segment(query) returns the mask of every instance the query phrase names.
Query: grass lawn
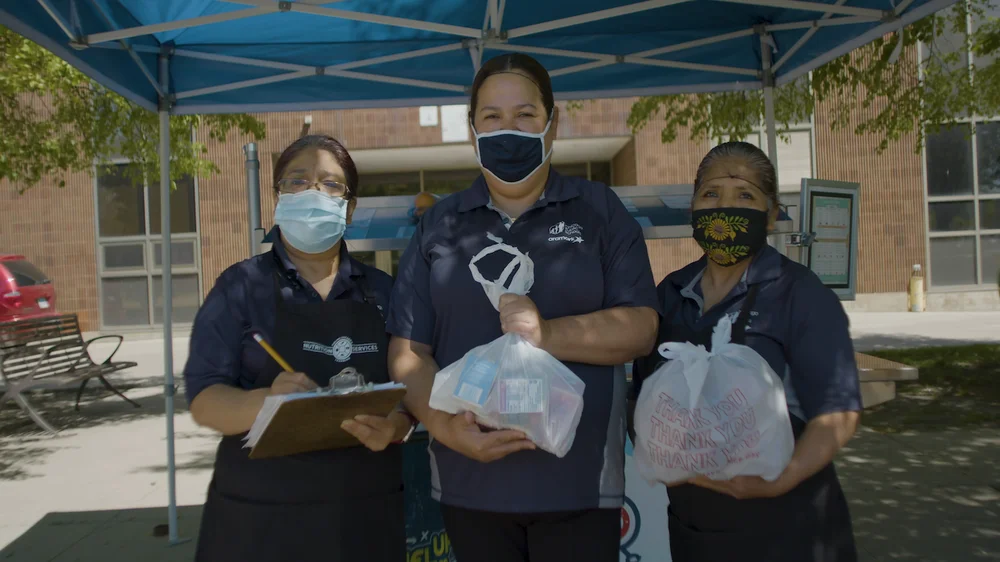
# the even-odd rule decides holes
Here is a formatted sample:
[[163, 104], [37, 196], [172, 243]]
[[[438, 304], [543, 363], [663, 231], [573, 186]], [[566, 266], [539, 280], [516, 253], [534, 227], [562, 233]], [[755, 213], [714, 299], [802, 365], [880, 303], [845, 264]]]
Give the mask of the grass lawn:
[[970, 346], [942, 347], [875, 351], [868, 354], [913, 366], [919, 368], [919, 381], [897, 383], [897, 399], [866, 410], [862, 418], [862, 424], [879, 432], [894, 433], [906, 430], [934, 430], [971, 427], [1000, 427], [1000, 345], [982, 344]]

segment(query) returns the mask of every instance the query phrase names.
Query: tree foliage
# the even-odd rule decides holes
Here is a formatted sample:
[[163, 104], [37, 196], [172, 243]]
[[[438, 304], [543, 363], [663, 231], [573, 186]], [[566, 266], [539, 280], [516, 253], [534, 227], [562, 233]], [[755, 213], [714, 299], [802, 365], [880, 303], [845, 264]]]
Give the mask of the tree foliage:
[[[963, 115], [1000, 115], [1000, 58], [995, 58], [1000, 47], [1000, 19], [987, 14], [991, 0], [968, 0], [957, 4], [951, 10], [930, 16], [823, 65], [801, 80], [775, 88], [775, 119], [779, 134], [788, 130], [791, 125], [808, 121], [820, 103], [828, 111], [833, 129], [853, 127], [854, 133], [878, 135], [880, 152], [907, 135], [916, 134], [918, 151], [926, 133]], [[764, 112], [763, 91], [756, 90], [708, 94], [645, 97], [634, 104], [627, 122], [634, 132], [655, 124], [662, 126], [661, 137], [664, 143], [673, 142], [682, 128], [689, 127], [692, 140], [720, 141], [724, 138], [744, 138], [760, 125]], [[986, 60], [987, 64], [967, 65], [962, 53], [942, 39], [947, 33], [967, 38], [974, 62]], [[980, 25], [967, 34], [967, 20], [969, 16]], [[919, 59], [916, 52], [920, 43], [927, 46]]]
[[[108, 165], [112, 158], [125, 158], [137, 165], [128, 167], [126, 173], [155, 180], [159, 177], [159, 119], [157, 114], [140, 107], [98, 84], [50, 52], [8, 29], [0, 27], [0, 180], [8, 179], [22, 191], [35, 185], [46, 176], [62, 177], [71, 172], [89, 171], [93, 165]], [[206, 139], [194, 139], [193, 130], [207, 130], [209, 139], [223, 141], [234, 131], [261, 139], [265, 137], [265, 124], [250, 115], [211, 115], [207, 116], [170, 116], [171, 155], [171, 179], [189, 176], [204, 176], [219, 172], [219, 168], [207, 157]], [[60, 179], [57, 184], [64, 186], [66, 180]]]

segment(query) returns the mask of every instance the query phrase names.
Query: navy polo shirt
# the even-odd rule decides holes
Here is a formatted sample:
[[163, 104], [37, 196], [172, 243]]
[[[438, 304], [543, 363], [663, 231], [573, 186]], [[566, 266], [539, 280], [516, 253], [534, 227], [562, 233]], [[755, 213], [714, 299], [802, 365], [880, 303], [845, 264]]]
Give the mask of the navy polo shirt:
[[[760, 286], [746, 329], [746, 344], [760, 354], [783, 380], [790, 414], [806, 422], [819, 415], [842, 411], [860, 411], [862, 406], [857, 368], [849, 327], [849, 320], [837, 296], [808, 268], [787, 258], [770, 246], [765, 246], [754, 258], [743, 277], [726, 298], [704, 315], [700, 282], [706, 266], [705, 257], [668, 276], [657, 288], [664, 316], [661, 321], [665, 327], [679, 323], [694, 331], [711, 330], [726, 313], [735, 322], [751, 285]], [[645, 360], [636, 362], [634, 373], [634, 392], [636, 396], [643, 381], [664, 360], [656, 354]]]
[[[189, 357], [184, 369], [186, 393], [189, 403], [204, 389], [215, 384], [225, 384], [245, 389], [253, 388], [255, 380], [268, 363], [269, 356], [252, 337], [253, 332], [260, 332], [266, 340], [273, 341], [275, 329], [275, 271], [281, 277], [281, 296], [288, 303], [324, 302], [311, 284], [301, 276], [289, 258], [275, 226], [265, 240], [273, 243], [271, 251], [237, 263], [222, 273], [197, 314], [190, 337]], [[384, 310], [388, 309], [393, 280], [388, 274], [359, 262], [349, 255], [346, 245], [342, 243], [338, 274], [326, 300], [349, 299], [364, 303], [364, 294], [358, 283], [358, 278], [364, 276], [378, 306]]]
[[[390, 334], [431, 346], [436, 363], [443, 368], [462, 358], [468, 351], [503, 336], [499, 315], [469, 270], [471, 258], [498, 238], [529, 256], [534, 264], [534, 283], [529, 294], [545, 319], [581, 315], [615, 307], [647, 307], [660, 310], [642, 229], [612, 190], [600, 184], [551, 172], [542, 198], [514, 222], [492, 207], [486, 182], [481, 175], [470, 188], [438, 202], [424, 216], [400, 261], [387, 324]], [[537, 512], [621, 507], [624, 493], [624, 452], [626, 388], [624, 368], [566, 363], [586, 384], [583, 413], [571, 451], [562, 459], [540, 450], [515, 453], [492, 463], [478, 463], [435, 442], [431, 442], [432, 497], [452, 506], [498, 512]], [[485, 278], [496, 279], [512, 257], [504, 252], [496, 252], [476, 263]]]

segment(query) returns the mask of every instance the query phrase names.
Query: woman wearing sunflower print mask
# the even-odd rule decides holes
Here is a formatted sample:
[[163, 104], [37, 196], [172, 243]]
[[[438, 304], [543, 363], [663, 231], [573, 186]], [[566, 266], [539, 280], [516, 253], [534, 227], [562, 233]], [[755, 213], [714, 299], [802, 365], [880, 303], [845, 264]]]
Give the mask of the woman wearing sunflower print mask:
[[[704, 158], [697, 172], [692, 207], [693, 236], [706, 255], [669, 276], [657, 287], [663, 312], [657, 342], [686, 341], [711, 347], [711, 331], [724, 314], [733, 319], [733, 341], [755, 349], [782, 378], [796, 442], [794, 456], [782, 475], [772, 482], [748, 475], [721, 482], [702, 477], [668, 486], [668, 517], [672, 559], [676, 562], [739, 560], [743, 562], [844, 562], [857, 560], [850, 514], [831, 460], [856, 431], [861, 407], [860, 389], [847, 317], [836, 295], [809, 269], [784, 257], [765, 242], [778, 216], [778, 189], [773, 165], [760, 149], [748, 143], [732, 142], [717, 146]], [[651, 375], [663, 360], [656, 352], [634, 364], [633, 400], [637, 397], [643, 379]]]

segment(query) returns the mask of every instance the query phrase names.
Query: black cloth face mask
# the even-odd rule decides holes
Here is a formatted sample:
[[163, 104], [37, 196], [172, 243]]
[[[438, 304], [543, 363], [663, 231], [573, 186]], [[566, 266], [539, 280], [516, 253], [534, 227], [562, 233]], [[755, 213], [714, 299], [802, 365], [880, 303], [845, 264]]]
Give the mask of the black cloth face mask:
[[737, 207], [727, 207], [692, 211], [693, 237], [701, 247], [709, 259], [718, 265], [727, 267], [738, 264], [756, 253], [766, 244], [769, 219], [767, 211]]
[[524, 181], [538, 171], [551, 155], [552, 149], [545, 151], [545, 138], [552, 123], [551, 117], [542, 133], [529, 133], [517, 130], [502, 130], [486, 133], [475, 132], [477, 147], [477, 157], [482, 168], [504, 183], [509, 184], [517, 184]]

